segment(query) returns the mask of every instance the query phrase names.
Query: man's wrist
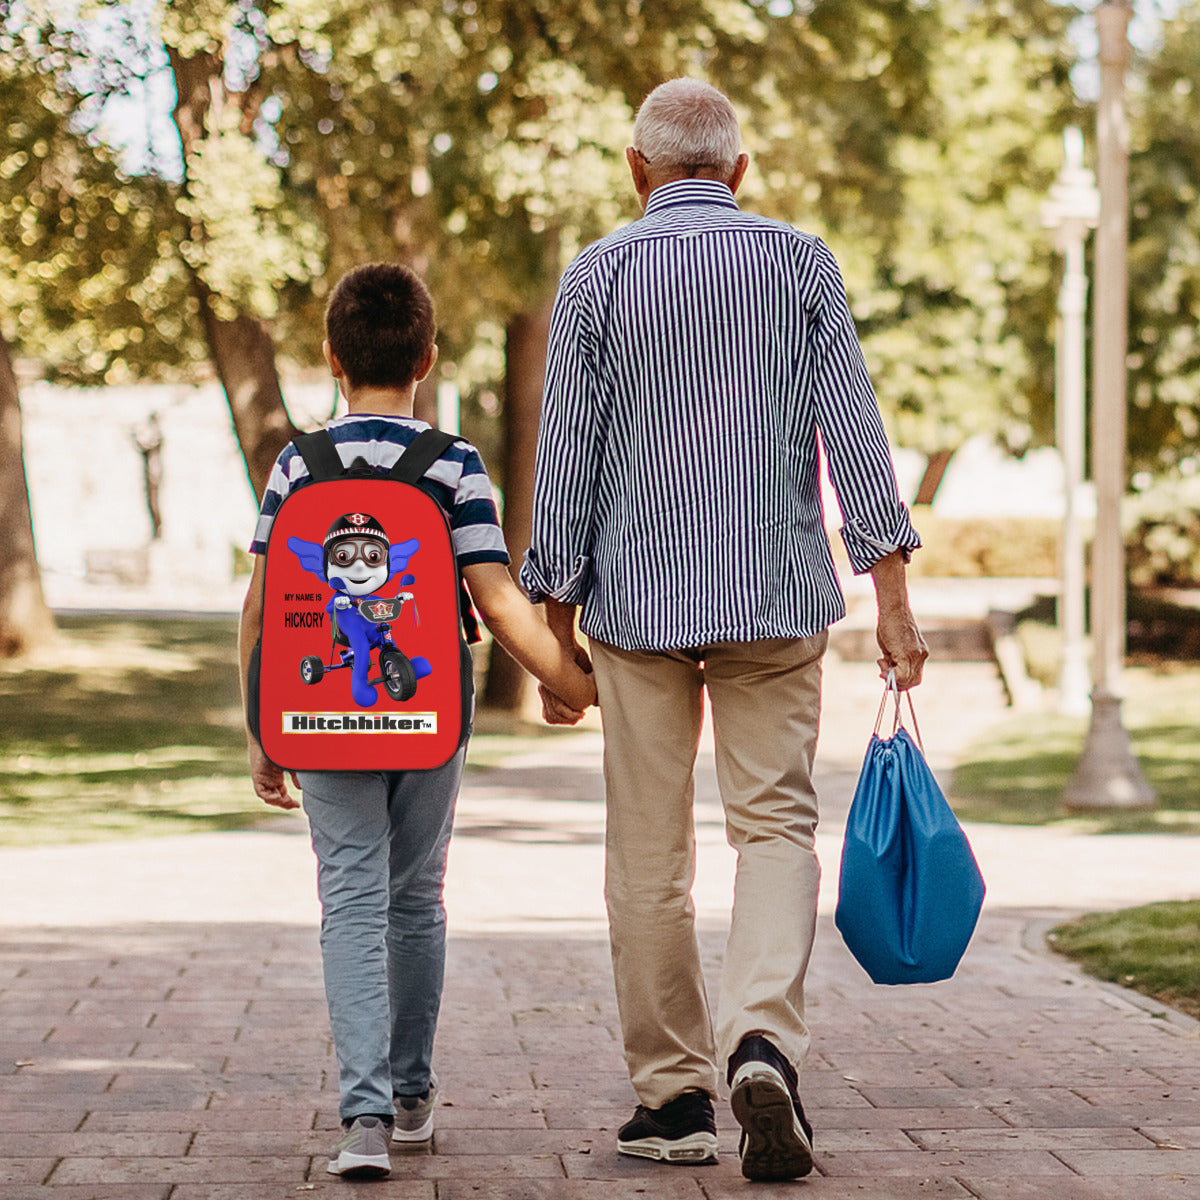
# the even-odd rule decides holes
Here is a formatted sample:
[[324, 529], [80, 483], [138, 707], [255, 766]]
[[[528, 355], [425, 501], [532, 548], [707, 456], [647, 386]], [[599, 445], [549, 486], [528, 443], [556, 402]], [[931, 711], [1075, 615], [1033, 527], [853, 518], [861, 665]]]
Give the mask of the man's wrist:
[[547, 597], [545, 601], [545, 610], [547, 622], [556, 639], [561, 643], [573, 645], [575, 641], [575, 622], [576, 606]]

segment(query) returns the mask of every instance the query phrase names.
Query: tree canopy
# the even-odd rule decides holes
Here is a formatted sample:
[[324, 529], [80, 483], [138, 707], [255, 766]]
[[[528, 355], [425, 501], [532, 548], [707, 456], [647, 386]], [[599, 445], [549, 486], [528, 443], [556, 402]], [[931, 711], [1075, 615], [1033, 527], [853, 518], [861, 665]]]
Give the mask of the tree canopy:
[[1160, 471], [1200, 452], [1200, 77], [1200, 2], [1184, 0], [1173, 18], [1164, 22], [1160, 43], [1138, 63], [1137, 86], [1131, 97], [1129, 349], [1130, 385], [1129, 445], [1134, 466]]
[[[1073, 8], [1047, 0], [809, 0], [582, 0], [416, 0], [397, 6], [367, 0], [0, 0], [0, 245], [0, 327], [22, 356], [40, 361], [50, 375], [89, 383], [181, 371], [214, 352], [203, 321], [248, 321], [299, 364], [318, 362], [321, 309], [332, 282], [352, 264], [374, 258], [406, 258], [426, 274], [439, 301], [444, 371], [472, 394], [501, 390], [504, 325], [545, 298], [573, 251], [637, 212], [621, 158], [637, 103], [655, 83], [674, 74], [701, 74], [725, 90], [739, 108], [754, 166], [743, 190], [747, 205], [820, 233], [838, 254], [884, 413], [900, 443], [931, 452], [979, 431], [997, 432], [1015, 447], [1052, 429], [1053, 322], [1057, 267], [1039, 208], [1061, 162], [1061, 128], [1090, 121], [1071, 89]], [[1141, 464], [1177, 460], [1200, 445], [1195, 408], [1197, 273], [1197, 102], [1192, 86], [1200, 12], [1186, 0], [1154, 49], [1138, 63], [1131, 187], [1131, 436]], [[172, 71], [181, 98], [175, 115], [184, 147], [182, 178], [149, 163], [137, 174], [97, 137], [103, 105], [154, 71]]]
[[[104, 78], [101, 68], [118, 71], [108, 58], [96, 62], [81, 32], [30, 22], [26, 5], [0, 0], [0, 187], [0, 331], [53, 379], [91, 383], [154, 377], [199, 357], [199, 345], [190, 329], [195, 311], [176, 250], [169, 193], [162, 180], [151, 175], [132, 177], [122, 170], [112, 149], [88, 133], [88, 115], [98, 93], [122, 86], [121, 76]], [[114, 29], [112, 57], [129, 67], [120, 30]]]

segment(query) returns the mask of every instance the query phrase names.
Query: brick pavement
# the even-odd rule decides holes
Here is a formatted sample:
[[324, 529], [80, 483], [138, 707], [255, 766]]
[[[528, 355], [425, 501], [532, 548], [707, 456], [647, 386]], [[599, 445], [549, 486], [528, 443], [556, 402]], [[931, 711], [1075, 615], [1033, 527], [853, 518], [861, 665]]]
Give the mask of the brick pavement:
[[[1191, 1200], [1200, 1192], [1200, 1025], [1087, 977], [1039, 948], [1039, 928], [1074, 908], [1070, 852], [1059, 864], [1062, 886], [1054, 907], [1023, 907], [1014, 883], [996, 891], [956, 979], [935, 986], [874, 988], [845, 952], [825, 908], [809, 982], [814, 1048], [801, 1085], [816, 1131], [818, 1175], [794, 1185], [747, 1185], [737, 1169], [735, 1123], [720, 1107], [721, 1164], [703, 1168], [668, 1167], [619, 1158], [613, 1138], [634, 1104], [622, 1062], [600, 903], [596, 737], [588, 735], [524, 755], [506, 772], [476, 772], [467, 783], [447, 894], [453, 930], [437, 1060], [444, 1095], [431, 1148], [397, 1155], [389, 1181], [353, 1186], [325, 1175], [325, 1152], [337, 1123], [336, 1073], [328, 1038], [311, 899], [311, 866], [298, 824], [276, 833], [162, 840], [117, 848], [67, 847], [0, 854], [0, 881], [45, 879], [43, 915], [0, 906], [0, 1200], [224, 1200], [369, 1193], [386, 1200], [625, 1200], [637, 1196], [715, 1200], [752, 1191], [828, 1199], [942, 1196], [1000, 1200]], [[707, 771], [700, 785], [701, 882], [698, 895], [706, 969], [717, 993], [728, 879]], [[864, 737], [836, 722], [823, 738], [823, 780], [834, 830]], [[832, 671], [830, 713], [842, 714], [876, 693], [867, 673]], [[995, 716], [985, 674], [946, 672], [976, 721]], [[927, 742], [955, 709], [949, 686], [921, 710]], [[1146, 889], [1171, 886], [1154, 859], [1142, 865]], [[826, 846], [827, 877], [837, 868]]]

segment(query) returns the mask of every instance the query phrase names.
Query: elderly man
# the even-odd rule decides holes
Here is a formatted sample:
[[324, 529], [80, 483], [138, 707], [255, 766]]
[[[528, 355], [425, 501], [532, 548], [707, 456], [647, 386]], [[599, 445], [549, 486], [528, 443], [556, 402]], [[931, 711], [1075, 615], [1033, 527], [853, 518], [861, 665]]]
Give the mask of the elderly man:
[[[821, 665], [829, 625], [845, 613], [822, 518], [818, 446], [823, 449], [843, 515], [842, 534], [854, 571], [872, 573], [878, 602], [880, 663], [905, 689], [919, 683], [927, 650], [908, 605], [904, 563], [920, 542], [898, 497], [888, 446], [834, 257], [820, 239], [740, 210], [734, 196], [747, 168], [735, 112], [725, 96], [698, 80], [676, 79], [654, 89], [639, 111], [627, 160], [645, 215], [584, 250], [562, 276], [554, 311], [538, 448], [533, 533], [521, 580], [562, 641], [574, 645], [575, 610], [590, 641], [604, 725], [607, 808], [606, 887], [616, 991], [629, 1070], [640, 1105], [618, 1134], [619, 1152], [673, 1162], [712, 1162], [717, 1146], [712, 1102], [724, 1069], [741, 1138], [742, 1171], [750, 1179], [783, 1180], [812, 1170], [812, 1134], [798, 1095], [798, 1075], [811, 1040], [804, 1018], [804, 981], [815, 929], [819, 868], [814, 851], [817, 805], [811, 774], [819, 718]], [[712, 713], [717, 769], [729, 840], [737, 852], [736, 889], [714, 1033], [700, 965], [691, 895], [694, 871], [693, 774], [706, 689]], [[570, 722], [579, 715], [543, 691], [548, 720]]]

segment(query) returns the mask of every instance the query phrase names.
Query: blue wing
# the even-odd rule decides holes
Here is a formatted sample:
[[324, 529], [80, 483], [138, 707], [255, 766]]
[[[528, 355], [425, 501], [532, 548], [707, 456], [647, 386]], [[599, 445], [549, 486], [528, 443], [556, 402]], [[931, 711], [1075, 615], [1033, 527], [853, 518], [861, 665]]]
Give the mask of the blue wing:
[[298, 559], [302, 568], [313, 574], [324, 583], [325, 579], [323, 564], [324, 555], [323, 546], [319, 543], [308, 542], [295, 536], [287, 538], [287, 546]]
[[419, 542], [416, 538], [404, 542], [390, 545], [389, 554], [389, 563], [392, 575], [406, 568], [409, 560], [419, 549]]

